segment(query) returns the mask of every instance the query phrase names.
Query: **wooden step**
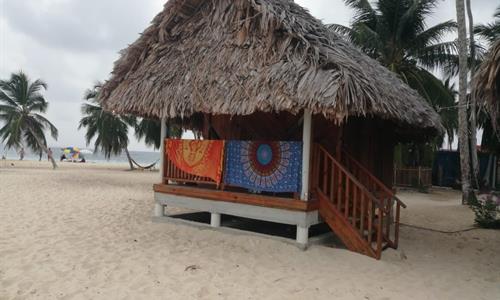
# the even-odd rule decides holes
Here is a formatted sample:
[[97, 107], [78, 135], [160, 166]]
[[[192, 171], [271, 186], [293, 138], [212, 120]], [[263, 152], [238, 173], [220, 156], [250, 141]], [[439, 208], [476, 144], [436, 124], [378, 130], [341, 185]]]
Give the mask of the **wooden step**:
[[379, 259], [369, 243], [365, 240], [358, 230], [355, 229], [347, 218], [334, 207], [323, 195], [319, 194], [319, 213], [332, 230], [339, 238], [349, 250], [363, 254], [374, 258]]

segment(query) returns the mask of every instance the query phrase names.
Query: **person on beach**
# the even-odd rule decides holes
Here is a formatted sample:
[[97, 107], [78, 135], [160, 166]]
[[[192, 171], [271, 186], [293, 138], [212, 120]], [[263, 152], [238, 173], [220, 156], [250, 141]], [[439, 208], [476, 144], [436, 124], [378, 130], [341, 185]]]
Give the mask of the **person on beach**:
[[53, 157], [53, 153], [50, 147], [48, 150], [47, 156], [48, 160], [48, 161], [52, 161], [51, 160]]
[[20, 160], [23, 160], [24, 158], [25, 152], [23, 146], [19, 152]]
[[67, 159], [66, 155], [64, 154], [66, 153], [63, 153], [60, 158], [60, 160], [61, 162]]

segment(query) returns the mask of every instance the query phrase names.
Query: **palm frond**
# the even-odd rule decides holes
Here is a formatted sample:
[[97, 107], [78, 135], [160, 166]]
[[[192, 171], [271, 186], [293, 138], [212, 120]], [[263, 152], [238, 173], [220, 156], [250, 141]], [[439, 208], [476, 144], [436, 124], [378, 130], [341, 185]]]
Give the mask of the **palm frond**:
[[38, 79], [33, 82], [34, 83], [29, 84], [28, 92], [27, 93], [27, 97], [31, 97], [34, 94], [38, 94], [42, 89], [47, 90], [48, 88], [48, 87], [47, 83], [40, 79]]
[[161, 145], [161, 122], [156, 119], [141, 119], [135, 127], [135, 135], [138, 140], [144, 139], [145, 143], [149, 146], [153, 146], [155, 149], [159, 149]]
[[454, 63], [458, 58], [457, 53], [458, 53], [456, 41], [451, 41], [432, 45], [415, 50], [411, 55], [419, 64], [429, 69], [434, 69], [447, 66]]
[[397, 36], [401, 37], [403, 33], [406, 29], [411, 28], [415, 32], [420, 32], [424, 31], [425, 27], [425, 20], [428, 15], [432, 13], [433, 9], [437, 6], [437, 0], [430, 0], [408, 1], [379, 0], [379, 2], [398, 3], [398, 4], [403, 3], [410, 5], [405, 9], [403, 14], [399, 18], [399, 22], [397, 22], [397, 28], [393, 29], [398, 32]]
[[376, 12], [371, 5], [369, 0], [344, 0], [344, 3], [349, 7], [355, 10], [355, 15], [353, 18], [353, 24], [356, 23], [371, 23], [375, 22], [376, 16]]
[[49, 130], [52, 137], [57, 140], [58, 136], [58, 130], [55, 126], [54, 124], [53, 124], [47, 119], [43, 116], [39, 114], [31, 114], [30, 116], [37, 122], [37, 126], [39, 124], [38, 128], [46, 128]]
[[347, 40], [351, 40], [351, 36], [355, 33], [354, 30], [346, 26], [338, 24], [328, 24], [327, 26], [330, 30], [339, 34], [343, 37], [347, 39]]
[[116, 115], [111, 112], [104, 111], [97, 100], [100, 90], [100, 85], [96, 84], [93, 88], [86, 91], [83, 98], [88, 102], [82, 104], [81, 110], [83, 115], [79, 123], [78, 129], [86, 128], [85, 138], [88, 146], [94, 139], [94, 151], [101, 151], [108, 160], [113, 155], [118, 155], [127, 147], [129, 142], [128, 135], [128, 126], [136, 127], [136, 118], [133, 116], [122, 116]]
[[496, 10], [493, 16], [494, 20], [494, 21], [491, 22], [486, 24], [480, 24], [473, 27], [474, 34], [487, 41], [491, 44], [494, 44], [494, 42], [500, 39], [500, 4], [496, 9]]
[[450, 20], [445, 22], [440, 23], [421, 32], [417, 34], [417, 35], [408, 46], [409, 49], [419, 49], [423, 47], [427, 47], [433, 45], [437, 43], [442, 43], [443, 38], [447, 35], [456, 31], [457, 25], [455, 21]]

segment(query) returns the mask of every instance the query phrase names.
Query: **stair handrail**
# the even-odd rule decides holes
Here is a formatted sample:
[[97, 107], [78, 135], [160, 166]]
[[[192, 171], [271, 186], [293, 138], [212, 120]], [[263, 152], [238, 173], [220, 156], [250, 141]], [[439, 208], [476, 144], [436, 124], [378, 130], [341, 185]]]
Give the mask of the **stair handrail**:
[[365, 173], [365, 175], [369, 176], [371, 180], [372, 180], [380, 187], [392, 198], [400, 204], [402, 208], [407, 208], [407, 205], [395, 195], [394, 191], [393, 191], [389, 188], [380, 180], [375, 176], [362, 164], [351, 155], [344, 149], [343, 148], [342, 153], [342, 154], [348, 158], [351, 161], [361, 170]]
[[[372, 222], [377, 222], [373, 235], [376, 241], [363, 235], [362, 239], [373, 253], [367, 255], [380, 259], [381, 251], [389, 247], [397, 249], [399, 238], [400, 216], [400, 208], [407, 206], [395, 196], [393, 191], [388, 188], [359, 162], [347, 155], [343, 156], [346, 160], [340, 161], [321, 144], [315, 143], [313, 153], [313, 167], [312, 188], [317, 193], [320, 201], [326, 201], [324, 205], [325, 212], [319, 212], [327, 214], [325, 205], [332, 204], [331, 209], [337, 210], [357, 230], [364, 230], [366, 225], [369, 224], [367, 228], [372, 228]], [[367, 223], [356, 224], [356, 217], [361, 217], [367, 212], [363, 213], [368, 207], [373, 211], [367, 213], [368, 218]], [[351, 245], [353, 251], [357, 251], [366, 254], [361, 248]], [[361, 210], [360, 215], [356, 215], [357, 208]], [[334, 178], [338, 178], [338, 184], [334, 184]], [[350, 243], [347, 237], [346, 243]], [[366, 207], [363, 203], [368, 203]], [[372, 236], [371, 229], [369, 235]], [[352, 208], [348, 208], [352, 204]], [[379, 209], [377, 211], [371, 209]]]
[[376, 198], [373, 194], [373, 193], [368, 190], [364, 184], [363, 184], [348, 170], [335, 158], [329, 153], [327, 149], [320, 144], [316, 144], [319, 148], [321, 150], [327, 155], [338, 168], [348, 176], [349, 176], [350, 180], [357, 185], [360, 189], [364, 191], [366, 195], [368, 195], [371, 199], [377, 203], [379, 207], [383, 207], [383, 204], [380, 199]]
[[[335, 205], [332, 201], [336, 194], [331, 188], [322, 187], [318, 179], [322, 176], [326, 176], [322, 173], [328, 170], [334, 174], [334, 169], [346, 178], [346, 182], [350, 182], [360, 192], [354, 194], [361, 195], [361, 202], [348, 196], [345, 200], [341, 198], [336, 200], [339, 204], [345, 201], [346, 205], [342, 212], [342, 205], [336, 206], [341, 216], [346, 218], [347, 223], [355, 227], [356, 232], [362, 230], [360, 237], [365, 245], [367, 253], [362, 249], [354, 247], [349, 249], [374, 257], [379, 260], [384, 247], [383, 242], [387, 240], [384, 236], [384, 227], [386, 211], [385, 200], [379, 199], [344, 166], [320, 144], [314, 144], [315, 160], [313, 166], [316, 171], [313, 183], [313, 187], [318, 194], [320, 201], [324, 200], [328, 203]], [[355, 218], [357, 213], [356, 206], [350, 210], [347, 204], [348, 201], [360, 205], [362, 210], [366, 209], [366, 214], [362, 211], [358, 216], [362, 220], [359, 228], [354, 218], [350, 222], [348, 215], [352, 213], [351, 217]], [[322, 156], [325, 167], [321, 167], [320, 160]], [[379, 214], [375, 214], [375, 208], [379, 209]], [[365, 236], [365, 230], [368, 230], [367, 236]], [[364, 224], [364, 217], [368, 218]], [[332, 167], [326, 167], [329, 163]], [[330, 190], [330, 194], [326, 193]], [[347, 247], [353, 247], [352, 245]]]

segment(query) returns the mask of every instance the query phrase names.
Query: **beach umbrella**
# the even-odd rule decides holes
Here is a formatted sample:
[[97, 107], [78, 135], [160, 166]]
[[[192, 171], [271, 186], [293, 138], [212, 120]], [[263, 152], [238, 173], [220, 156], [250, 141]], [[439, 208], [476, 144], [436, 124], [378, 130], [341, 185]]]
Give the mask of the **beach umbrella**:
[[81, 152], [79, 151], [81, 150], [77, 147], [67, 147], [63, 149], [63, 152], [66, 154], [73, 154]]
[[65, 154], [69, 157], [69, 156], [73, 159], [77, 159], [79, 158], [80, 150], [78, 147], [67, 147], [62, 149]]

